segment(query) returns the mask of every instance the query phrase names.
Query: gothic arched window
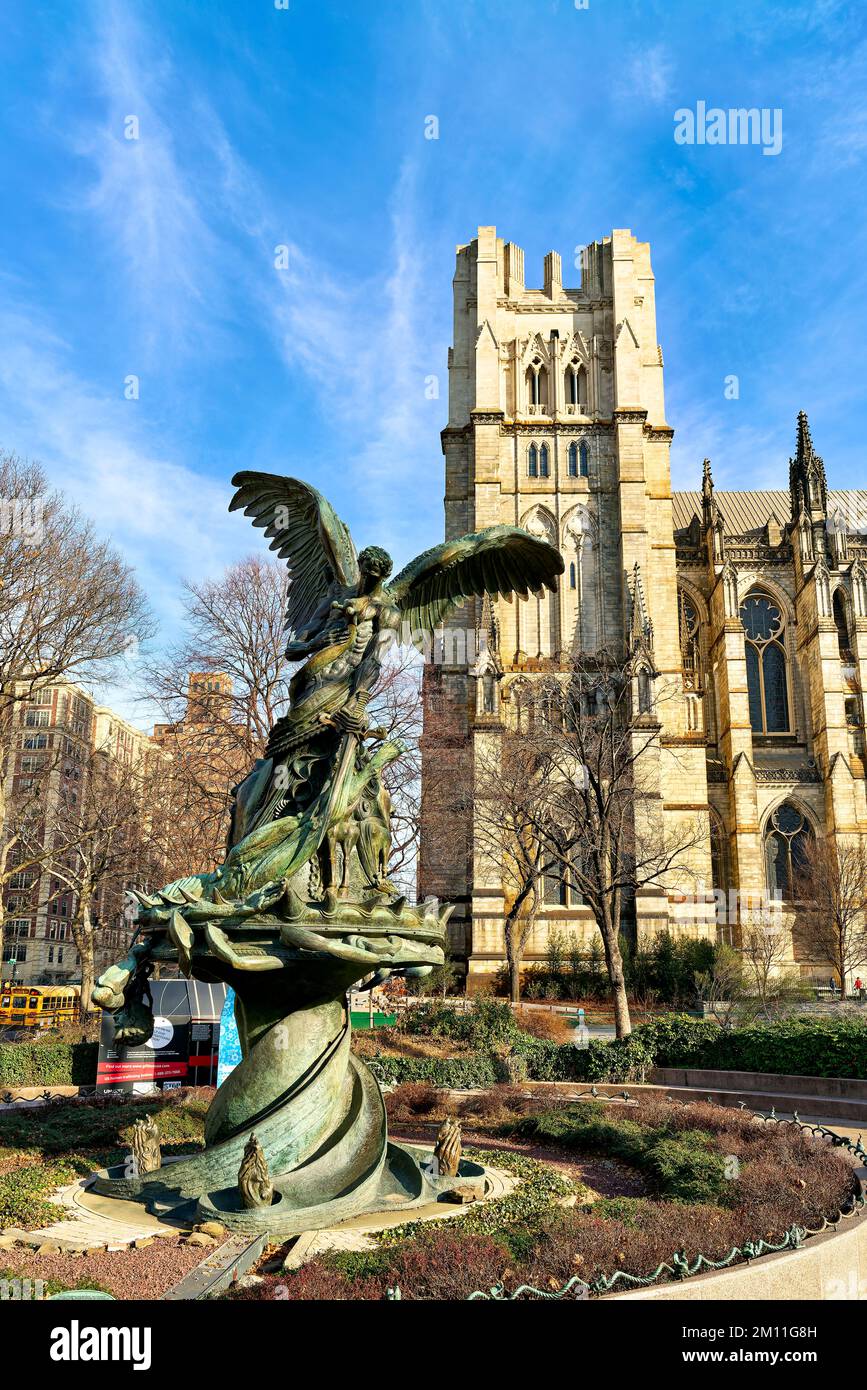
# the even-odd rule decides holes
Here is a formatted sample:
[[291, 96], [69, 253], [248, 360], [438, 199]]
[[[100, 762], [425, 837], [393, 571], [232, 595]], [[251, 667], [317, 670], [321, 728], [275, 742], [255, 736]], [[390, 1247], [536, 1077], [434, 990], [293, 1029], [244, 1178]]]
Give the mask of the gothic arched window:
[[576, 564], [573, 560], [570, 564], [569, 576], [570, 584], [570, 589], [574, 590], [577, 586], [577, 579]]
[[531, 444], [528, 451], [528, 476], [533, 477], [538, 477], [538, 450], [536, 444]]
[[786, 733], [790, 731], [789, 699], [786, 656], [783, 642], [784, 620], [781, 610], [767, 594], [755, 592], [748, 595], [741, 606], [740, 615], [746, 637], [745, 647], [750, 720], [753, 733], [764, 734]]
[[539, 453], [539, 473], [541, 477], [546, 478], [549, 476], [549, 453], [548, 446], [543, 443], [540, 448]]
[[513, 703], [515, 727], [518, 733], [528, 733], [533, 729], [535, 713], [533, 695], [527, 680], [518, 680], [511, 688], [511, 698]]
[[722, 823], [716, 814], [711, 811], [710, 816], [710, 844], [712, 888], [727, 893], [729, 888], [728, 859], [726, 838]]
[[568, 476], [573, 477], [587, 477], [589, 473], [589, 462], [588, 451], [586, 442], [582, 441], [580, 445], [575, 442], [570, 444], [568, 452]]
[[650, 672], [643, 666], [638, 672], [637, 678], [638, 700], [639, 713], [648, 713], [652, 711], [652, 686]]
[[535, 359], [527, 369], [527, 387], [529, 403], [537, 406], [547, 404], [547, 372], [540, 359]]
[[563, 727], [564, 717], [563, 692], [557, 684], [546, 684], [542, 688], [538, 696], [537, 710], [541, 726], [545, 729], [552, 732]]
[[834, 591], [832, 603], [832, 610], [837, 632], [839, 653], [842, 662], [852, 663], [853, 657], [849, 632], [849, 626], [845, 600], [842, 592], [839, 588]]
[[684, 590], [679, 589], [679, 627], [684, 687], [688, 690], [697, 690], [701, 685], [701, 661], [699, 627], [699, 618], [694, 604]]
[[566, 381], [568, 402], [575, 407], [582, 406], [586, 408], [587, 398], [587, 377], [586, 370], [580, 362], [576, 360], [567, 367]]
[[771, 894], [778, 893], [788, 900], [792, 898], [798, 885], [798, 881], [806, 866], [809, 849], [813, 833], [808, 821], [797, 807], [788, 802], [782, 804], [772, 813], [765, 832], [765, 854], [768, 888]]

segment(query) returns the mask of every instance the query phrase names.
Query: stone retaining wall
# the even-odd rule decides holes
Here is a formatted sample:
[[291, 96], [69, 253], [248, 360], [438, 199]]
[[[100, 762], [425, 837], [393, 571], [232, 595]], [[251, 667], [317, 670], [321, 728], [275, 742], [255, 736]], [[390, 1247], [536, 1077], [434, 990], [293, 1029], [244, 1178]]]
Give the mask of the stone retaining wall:
[[655, 1083], [670, 1086], [733, 1090], [749, 1092], [778, 1093], [793, 1096], [825, 1097], [867, 1101], [867, 1080], [862, 1079], [817, 1077], [720, 1069], [701, 1069], [670, 1067], [653, 1068], [649, 1079]]

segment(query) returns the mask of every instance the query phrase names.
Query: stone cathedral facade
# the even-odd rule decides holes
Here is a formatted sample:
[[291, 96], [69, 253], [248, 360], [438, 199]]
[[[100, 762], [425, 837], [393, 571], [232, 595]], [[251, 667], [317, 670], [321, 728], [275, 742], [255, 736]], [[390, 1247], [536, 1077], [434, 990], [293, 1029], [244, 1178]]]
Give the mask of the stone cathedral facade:
[[[470, 803], [457, 823], [443, 815], [435, 788], [447, 784], [449, 767], [467, 769], [528, 700], [539, 700], [579, 653], [643, 643], [654, 697], [645, 772], [653, 791], [649, 814], [675, 835], [700, 822], [708, 830], [688, 855], [689, 904], [679, 891], [657, 888], [638, 896], [626, 925], [641, 940], [663, 929], [739, 941], [756, 903], [768, 894], [782, 903], [780, 920], [790, 924], [792, 879], [806, 837], [867, 835], [862, 691], [867, 683], [867, 492], [832, 492], [802, 412], [786, 488], [769, 492], [716, 492], [708, 460], [696, 492], [671, 492], [669, 454], [673, 431], [665, 415], [663, 357], [656, 330], [655, 289], [649, 246], [622, 229], [583, 249], [578, 287], [564, 287], [560, 255], [546, 255], [541, 289], [526, 285], [523, 250], [482, 226], [474, 240], [457, 251], [454, 285], [454, 344], [449, 353], [449, 417], [443, 433], [446, 538], [501, 522], [521, 525], [559, 547], [566, 563], [558, 594], [494, 604], [471, 603], [455, 618], [425, 676], [421, 890], [455, 902], [454, 943], [473, 983], [499, 969], [504, 959], [503, 921], [507, 905], [500, 867], [478, 852]], [[545, 900], [524, 961], [543, 958], [552, 931], [588, 945], [596, 931], [587, 910], [563, 883], [546, 885]], [[805, 957], [789, 932], [786, 963], [805, 977], [828, 978], [827, 963]]]

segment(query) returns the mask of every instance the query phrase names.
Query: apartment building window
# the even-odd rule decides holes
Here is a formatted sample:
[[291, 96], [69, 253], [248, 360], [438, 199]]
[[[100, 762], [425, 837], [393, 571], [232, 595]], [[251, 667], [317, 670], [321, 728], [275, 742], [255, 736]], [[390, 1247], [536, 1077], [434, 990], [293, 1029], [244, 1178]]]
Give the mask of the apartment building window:
[[25, 725], [28, 727], [45, 727], [49, 725], [50, 719], [50, 712], [46, 709], [27, 709], [25, 716]]
[[42, 750], [48, 747], [48, 739], [46, 735], [26, 735], [21, 743], [24, 750]]

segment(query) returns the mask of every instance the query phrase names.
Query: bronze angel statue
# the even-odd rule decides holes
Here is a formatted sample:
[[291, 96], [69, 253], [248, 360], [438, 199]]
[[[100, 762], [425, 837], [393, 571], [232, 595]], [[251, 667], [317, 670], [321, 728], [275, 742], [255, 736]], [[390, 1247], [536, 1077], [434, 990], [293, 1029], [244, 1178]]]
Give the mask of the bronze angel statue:
[[[473, 596], [511, 597], [554, 587], [564, 563], [557, 550], [518, 527], [499, 525], [438, 545], [420, 555], [391, 580], [392, 560], [386, 551], [374, 545], [357, 554], [349, 531], [320, 492], [302, 480], [242, 471], [232, 478], [236, 491], [229, 510], [243, 509], [287, 564], [289, 581], [285, 624], [288, 632], [287, 659], [304, 662], [290, 684], [290, 710], [273, 727], [264, 757], [236, 790], [227, 866], [256, 865], [237, 886], [246, 889], [294, 872], [314, 856], [324, 893], [348, 892], [350, 851], [356, 851], [366, 886], [387, 892], [388, 802], [380, 772], [401, 750], [370, 728], [366, 711], [380, 675], [384, 654], [391, 643], [414, 641], [437, 630], [455, 607]], [[372, 753], [364, 745], [381, 739]]]
[[[146, 1037], [153, 1021], [148, 979], [154, 961], [176, 957], [183, 972], [208, 980], [282, 969], [289, 960], [340, 959], [345, 969], [366, 974], [382, 958], [389, 966], [405, 959], [422, 968], [438, 960], [448, 910], [430, 902], [410, 908], [389, 883], [390, 800], [381, 774], [403, 749], [381, 729], [371, 727], [368, 710], [389, 644], [433, 633], [457, 605], [473, 596], [522, 594], [553, 588], [564, 564], [557, 550], [516, 527], [501, 524], [431, 548], [390, 579], [392, 559], [376, 545], [357, 554], [348, 529], [317, 489], [296, 479], [243, 471], [232, 480], [236, 490], [229, 509], [244, 509], [288, 566], [286, 658], [302, 663], [290, 682], [288, 712], [273, 725], [262, 757], [235, 790], [225, 860], [216, 870], [180, 878], [154, 893], [129, 890], [139, 905], [139, 937], [126, 958], [100, 977], [93, 998], [116, 1016], [116, 1038], [126, 1043]], [[268, 945], [268, 933], [279, 932], [279, 946]]]

